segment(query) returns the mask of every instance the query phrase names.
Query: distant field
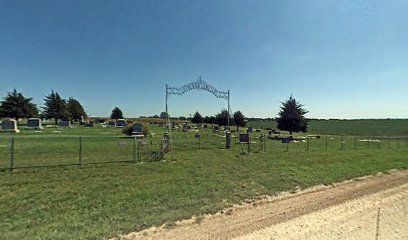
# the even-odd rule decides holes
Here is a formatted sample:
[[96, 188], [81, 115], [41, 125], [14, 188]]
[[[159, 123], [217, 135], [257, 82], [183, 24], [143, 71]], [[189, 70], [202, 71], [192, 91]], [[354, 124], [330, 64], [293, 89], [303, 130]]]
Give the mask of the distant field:
[[[385, 120], [310, 120], [309, 125], [309, 132], [314, 134], [333, 135], [348, 135], [371, 136], [408, 136], [408, 119], [400, 120], [392, 119], [388, 120], [384, 119]], [[265, 121], [250, 121], [247, 125], [256, 128], [269, 128], [276, 129], [276, 122], [272, 121], [267, 122]]]

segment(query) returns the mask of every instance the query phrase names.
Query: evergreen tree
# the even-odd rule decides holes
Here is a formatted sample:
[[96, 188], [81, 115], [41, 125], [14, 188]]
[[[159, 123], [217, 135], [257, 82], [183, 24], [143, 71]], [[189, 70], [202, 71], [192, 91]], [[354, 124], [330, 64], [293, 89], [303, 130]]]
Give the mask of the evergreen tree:
[[70, 97], [67, 102], [67, 109], [69, 112], [71, 116], [71, 121], [79, 121], [81, 118], [82, 115], [85, 118], [87, 118], [87, 115], [79, 101], [71, 97]]
[[161, 112], [160, 114], [160, 118], [165, 119], [167, 119], [168, 116], [166, 112]]
[[245, 127], [246, 125], [245, 117], [242, 113], [241, 111], [238, 111], [233, 114], [234, 122], [237, 128], [237, 131], [239, 131], [239, 127]]
[[296, 101], [291, 95], [289, 99], [285, 102], [282, 102], [281, 110], [278, 115], [277, 122], [278, 123], [277, 127], [281, 130], [285, 131], [289, 131], [291, 136], [295, 132], [307, 132], [307, 119], [303, 116], [309, 112], [302, 108], [304, 107], [301, 103]]
[[116, 119], [114, 120], [123, 119], [123, 112], [117, 107], [115, 107], [112, 111], [111, 115], [111, 119]]
[[227, 126], [228, 124], [228, 118], [230, 118], [230, 123], [232, 123], [232, 120], [230, 115], [229, 115], [227, 110], [226, 109], [222, 109], [224, 110], [220, 110], [222, 111], [216, 115], [215, 119], [215, 123], [221, 126]]
[[3, 99], [0, 104], [0, 117], [7, 117], [16, 119], [18, 121], [19, 118], [27, 118], [34, 117], [38, 116], [38, 110], [36, 105], [31, 102], [33, 98], [28, 98], [24, 97], [22, 93], [16, 92], [18, 91], [14, 88], [12, 92], [8, 92], [7, 94]]
[[191, 121], [193, 122], [191, 123], [200, 124], [203, 122], [203, 118], [199, 112], [197, 110], [193, 117]]
[[65, 120], [69, 120], [70, 118], [70, 114], [67, 108], [67, 104], [65, 100], [61, 98], [58, 92], [54, 92], [53, 89], [49, 95], [45, 97], [44, 102], [45, 100], [45, 106], [43, 107], [43, 111], [42, 116], [48, 119], [54, 118], [56, 126], [58, 124], [58, 120], [60, 119]]

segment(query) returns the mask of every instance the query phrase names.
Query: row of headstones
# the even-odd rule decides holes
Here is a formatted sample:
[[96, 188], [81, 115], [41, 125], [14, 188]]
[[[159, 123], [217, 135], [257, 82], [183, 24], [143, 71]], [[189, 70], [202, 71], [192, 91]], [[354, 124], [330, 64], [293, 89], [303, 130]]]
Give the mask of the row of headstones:
[[[16, 120], [7, 118], [8, 119], [4, 119], [1, 123], [1, 131], [6, 132], [13, 132], [17, 133], [21, 131], [18, 128], [17, 122]], [[34, 129], [39, 130], [43, 129], [42, 123], [41, 119], [37, 118], [30, 118], [27, 120], [27, 124], [26, 129]], [[63, 120], [58, 123], [59, 128], [66, 128], [71, 127], [70, 121], [65, 121]]]
[[126, 127], [127, 123], [128, 122], [124, 119], [120, 119], [116, 120], [113, 120], [102, 123], [104, 126], [111, 127], [123, 128]]

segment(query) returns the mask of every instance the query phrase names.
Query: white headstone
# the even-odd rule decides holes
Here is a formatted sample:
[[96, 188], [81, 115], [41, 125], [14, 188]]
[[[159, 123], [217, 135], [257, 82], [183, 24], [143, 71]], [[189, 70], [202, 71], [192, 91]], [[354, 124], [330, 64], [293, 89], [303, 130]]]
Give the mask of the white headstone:
[[27, 128], [30, 129], [43, 129], [41, 119], [37, 118], [29, 118], [27, 121]]
[[18, 133], [19, 131], [18, 127], [17, 126], [17, 121], [13, 119], [4, 119], [2, 122], [2, 131], [5, 132], [13, 132]]
[[116, 122], [116, 127], [120, 128], [124, 128], [126, 125], [126, 121], [123, 119], [118, 119]]

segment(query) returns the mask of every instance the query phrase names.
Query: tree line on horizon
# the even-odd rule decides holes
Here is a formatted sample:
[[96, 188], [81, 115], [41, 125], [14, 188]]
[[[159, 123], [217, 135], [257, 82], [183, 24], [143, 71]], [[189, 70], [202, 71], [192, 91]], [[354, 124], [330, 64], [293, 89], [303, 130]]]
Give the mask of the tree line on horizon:
[[52, 90], [51, 93], [44, 98], [44, 106], [40, 109], [31, 101], [34, 99], [26, 97], [15, 89], [11, 90], [13, 91], [7, 93], [7, 94], [0, 103], [0, 117], [2, 118], [6, 117], [13, 118], [17, 120], [24, 118], [31, 118], [38, 117], [44, 119], [54, 119], [56, 125], [59, 120], [79, 121], [82, 117], [87, 119], [87, 115], [81, 103], [76, 99], [72, 97], [65, 99], [60, 96], [59, 93]]
[[[31, 101], [34, 99], [26, 97], [15, 89], [14, 89], [6, 95], [0, 103], [0, 118], [7, 117], [16, 119], [17, 121], [22, 118], [26, 118], [39, 117], [43, 119], [54, 119], [56, 124], [61, 120], [78, 121], [88, 117], [83, 107], [79, 101], [72, 97], [65, 99], [60, 96], [58, 92], [51, 90], [51, 93], [44, 98], [44, 106], [39, 110], [36, 104]], [[302, 104], [299, 102], [291, 95], [289, 99], [282, 103], [277, 119], [276, 117], [277, 126], [280, 130], [289, 131], [291, 135], [295, 132], [307, 132], [307, 126], [308, 122], [304, 115], [309, 112], [304, 109]], [[197, 110], [192, 118], [179, 117], [178, 120], [189, 120], [196, 124], [206, 123], [207, 124], [217, 124], [221, 126], [226, 126], [230, 121], [230, 125], [235, 125], [239, 130], [239, 127], [245, 127], [247, 120], [241, 111], [237, 111], [231, 116], [227, 110], [223, 109], [222, 111], [214, 116], [209, 116], [203, 117]], [[123, 118], [123, 111], [116, 106], [112, 111], [111, 115], [111, 119], [119, 119]], [[168, 117], [166, 112], [161, 112], [160, 116], [155, 115], [154, 118], [160, 118], [165, 119]]]

